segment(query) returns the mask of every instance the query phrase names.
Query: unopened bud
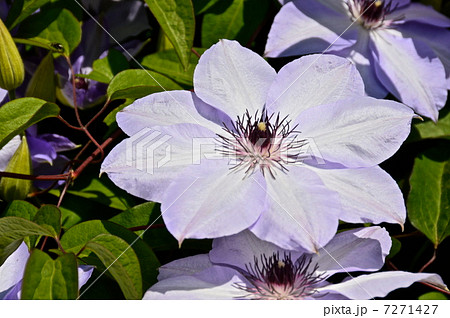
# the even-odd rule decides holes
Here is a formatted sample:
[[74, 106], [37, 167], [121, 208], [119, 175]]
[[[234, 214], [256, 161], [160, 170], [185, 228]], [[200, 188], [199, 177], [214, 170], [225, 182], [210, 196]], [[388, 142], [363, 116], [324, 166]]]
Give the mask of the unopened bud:
[[23, 61], [18, 51], [17, 47], [12, 38], [11, 35], [1, 19], [0, 20], [0, 87], [9, 91], [14, 89], [21, 85], [24, 79], [25, 74]]

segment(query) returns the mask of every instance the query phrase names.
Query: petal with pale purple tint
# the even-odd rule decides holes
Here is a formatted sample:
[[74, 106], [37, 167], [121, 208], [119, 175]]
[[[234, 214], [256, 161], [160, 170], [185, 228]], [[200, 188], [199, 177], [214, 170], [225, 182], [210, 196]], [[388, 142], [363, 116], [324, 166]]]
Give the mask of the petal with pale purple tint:
[[276, 75], [275, 70], [259, 55], [249, 50], [244, 48], [237, 41], [220, 40], [220, 42], [214, 45], [202, 55], [196, 68], [194, 74], [194, 90], [198, 97], [205, 102], [223, 111], [234, 120], [239, 116], [242, 116], [247, 109], [252, 114], [263, 109], [269, 87]]
[[296, 1], [288, 3], [283, 6], [275, 18], [268, 36], [265, 52], [265, 56], [270, 57], [277, 57], [299, 55], [310, 53], [321, 53], [329, 48], [339, 50], [352, 45], [356, 39], [356, 30], [352, 29], [344, 32], [351, 24], [350, 18], [314, 0], [307, 1]]
[[326, 105], [317, 106], [304, 111], [297, 119], [298, 129], [302, 132], [301, 136], [307, 138], [317, 150], [314, 155], [329, 161], [341, 164], [349, 168], [366, 167], [377, 165], [391, 156], [397, 151], [410, 132], [410, 127], [414, 112], [409, 108], [401, 104], [392, 101], [380, 100], [369, 97], [358, 97]]
[[0, 149], [0, 171], [5, 171], [10, 160], [19, 146], [21, 142], [20, 136], [16, 136], [10, 140], [4, 147]]
[[55, 160], [57, 156], [55, 149], [51, 144], [44, 140], [38, 137], [27, 136], [27, 140], [30, 153], [33, 162], [38, 163], [47, 163], [51, 165], [53, 164], [53, 160]]
[[77, 145], [75, 144], [66, 137], [55, 134], [42, 134], [38, 137], [42, 140], [47, 142], [54, 148], [56, 152], [59, 152], [71, 150], [77, 147]]
[[425, 24], [432, 25], [445, 28], [450, 27], [450, 20], [449, 18], [433, 9], [433, 7], [424, 5], [419, 3], [412, 3], [408, 6], [394, 11], [394, 12], [387, 16], [387, 19], [397, 17], [401, 17], [401, 21], [410, 22], [419, 22]]
[[405, 23], [407, 24], [400, 25], [396, 28], [403, 34], [404, 37], [409, 37], [413, 39], [418, 39], [424, 42], [432, 49], [444, 66], [446, 74], [447, 82], [447, 89], [450, 89], [450, 52], [449, 48], [450, 40], [450, 31], [446, 29], [441, 28], [429, 25], [425, 25], [416, 23]]
[[213, 266], [207, 254], [199, 254], [193, 256], [175, 260], [169, 263], [164, 265], [159, 268], [158, 280], [160, 281], [168, 278], [182, 276], [191, 276], [203, 271]]
[[319, 288], [319, 292], [330, 292], [339, 293], [351, 299], [370, 299], [376, 297], [384, 297], [390, 292], [399, 288], [405, 288], [416, 282], [425, 282], [445, 289], [446, 287], [439, 275], [435, 274], [421, 273], [413, 273], [398, 271], [393, 271], [391, 272], [383, 272], [366, 275], [362, 275], [338, 284], [330, 285], [325, 287]]
[[131, 105], [127, 107], [117, 114], [117, 120], [118, 124], [123, 131], [130, 136], [135, 134], [144, 129], [154, 126], [160, 126], [189, 123], [201, 125], [206, 127], [216, 132], [220, 132], [223, 130], [218, 125], [229, 121], [229, 117], [219, 110], [203, 102], [193, 93], [186, 91], [169, 91], [149, 95], [143, 98], [137, 100]]
[[[245, 265], [247, 265], [254, 262], [254, 257], [259, 258], [260, 255], [270, 256], [278, 252], [282, 255], [286, 251], [272, 243], [259, 239], [250, 230], [246, 230], [234, 235], [217, 238], [213, 241], [213, 247], [209, 254], [210, 261], [216, 264], [228, 264], [245, 270]], [[295, 260], [302, 256], [307, 251], [300, 248], [293, 251], [291, 251], [292, 259]]]
[[438, 117], [438, 110], [444, 106], [447, 98], [447, 93], [445, 77], [445, 70], [442, 63], [429, 47], [424, 43], [417, 39], [403, 38], [399, 32], [392, 30], [377, 30], [372, 37], [372, 43], [374, 47], [375, 68], [379, 79], [390, 92], [404, 103], [412, 108], [419, 114], [430, 118], [436, 121]]
[[287, 250], [305, 249], [311, 252], [315, 252], [331, 240], [337, 228], [340, 211], [339, 197], [336, 193], [326, 187], [315, 173], [309, 169], [302, 167], [290, 167], [289, 173], [278, 173], [274, 179], [267, 179], [267, 198], [269, 206], [267, 210], [263, 212], [258, 220], [250, 229], [259, 238], [273, 243]]
[[350, 96], [364, 96], [364, 85], [361, 77], [355, 67], [351, 62], [344, 58], [331, 55], [320, 55], [316, 54], [303, 57], [285, 65], [279, 72], [270, 88], [266, 106], [269, 113], [274, 112], [280, 112], [282, 117], [289, 115], [290, 119], [295, 120], [301, 112], [309, 108], [319, 105], [333, 103], [339, 100], [348, 98]]
[[406, 211], [403, 196], [397, 184], [390, 175], [377, 166], [367, 168], [353, 169], [321, 169], [319, 164], [318, 168], [314, 170], [319, 176], [327, 187], [335, 191], [339, 194], [342, 207], [342, 213], [339, 218], [345, 222], [356, 223], [371, 223], [378, 224], [382, 222], [397, 223], [403, 226], [406, 216]]
[[264, 179], [256, 174], [256, 178], [247, 178], [243, 179], [241, 174], [230, 172], [230, 167], [226, 159], [220, 160], [207, 160], [198, 165], [192, 166], [185, 170], [181, 176], [176, 179], [166, 191], [162, 201], [161, 212], [167, 228], [180, 243], [187, 238], [211, 238], [234, 234], [246, 229], [254, 223], [264, 209], [266, 197]]
[[108, 155], [102, 163], [101, 172], [106, 172], [111, 180], [118, 186], [132, 194], [151, 201], [161, 202], [167, 188], [183, 169], [194, 163], [196, 151], [193, 147], [193, 140], [197, 138], [204, 141], [213, 139], [217, 136], [211, 131], [201, 126], [193, 124], [179, 124], [168, 126], [156, 126], [151, 129], [145, 129], [118, 144]]
[[369, 33], [362, 29], [359, 33], [358, 40], [355, 44], [347, 48], [340, 50], [329, 50], [327, 53], [345, 57], [352, 61], [355, 65], [361, 76], [364, 82], [364, 85], [367, 95], [378, 98], [383, 98], [389, 93], [378, 79], [375, 72], [373, 57], [369, 47], [369, 42], [370, 40]]
[[384, 260], [391, 247], [391, 240], [388, 232], [384, 229], [377, 226], [362, 228], [345, 231], [338, 234], [312, 258], [313, 262], [317, 262], [319, 265], [318, 271], [322, 272], [326, 272], [327, 275], [333, 275], [334, 273], [358, 271], [378, 271], [384, 264]]
[[12, 253], [0, 267], [0, 299], [8, 298], [6, 299], [18, 299], [17, 293], [20, 289], [18, 291], [14, 289], [15, 285], [21, 282], [24, 272], [27, 261], [30, 254], [28, 248], [26, 244], [22, 242], [20, 246]]
[[85, 285], [90, 278], [94, 269], [94, 266], [86, 265], [82, 265], [78, 266], [78, 286], [79, 290], [83, 285]]

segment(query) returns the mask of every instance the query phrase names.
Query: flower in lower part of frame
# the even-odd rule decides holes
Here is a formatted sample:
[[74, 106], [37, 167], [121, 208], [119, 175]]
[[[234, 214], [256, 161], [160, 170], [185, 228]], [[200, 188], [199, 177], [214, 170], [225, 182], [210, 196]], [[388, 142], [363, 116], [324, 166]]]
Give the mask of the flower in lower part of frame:
[[[387, 232], [382, 228], [376, 226], [340, 232], [316, 254], [310, 254], [303, 250], [291, 251], [282, 249], [268, 242], [260, 240], [248, 230], [232, 236], [215, 239], [210, 253], [188, 257], [174, 261], [161, 267], [157, 283], [146, 292], [143, 299], [266, 299], [270, 300], [297, 299], [370, 299], [377, 297], [383, 297], [393, 290], [409, 286], [415, 282], [425, 282], [445, 289], [446, 287], [439, 275], [426, 273], [413, 273], [398, 271], [382, 272], [354, 277], [348, 272], [361, 271], [376, 271], [382, 267], [391, 246], [391, 241]], [[347, 273], [349, 278], [333, 285], [326, 280], [335, 273]]]
[[346, 59], [330, 55], [303, 57], [284, 66], [278, 73], [262, 58], [234, 41], [222, 40], [203, 54], [194, 73], [194, 93], [187, 91], [172, 91], [154, 94], [138, 100], [116, 115], [118, 124], [130, 138], [123, 141], [113, 149], [104, 161], [101, 168], [116, 185], [139, 197], [161, 203], [162, 216], [168, 229], [180, 243], [186, 238], [212, 238], [235, 234], [248, 228], [258, 237], [288, 249], [304, 248], [315, 252], [335, 235], [339, 219], [349, 222], [387, 222], [403, 224], [406, 214], [402, 195], [394, 180], [377, 165], [395, 153], [409, 133], [413, 110], [393, 101], [378, 100], [364, 96], [363, 83], [355, 67]]
[[438, 117], [438, 112], [445, 104], [447, 97], [447, 91], [450, 87], [450, 54], [448, 48], [450, 41], [450, 33], [447, 29], [450, 25], [450, 19], [438, 13], [431, 8], [418, 3], [412, 3], [408, 0], [312, 0], [310, 1], [289, 1], [283, 6], [276, 17], [269, 33], [265, 55], [269, 57], [291, 56], [321, 52], [339, 55], [347, 58], [354, 62], [363, 77], [367, 94], [376, 97], [384, 97], [389, 92], [420, 114], [436, 121]]
[[[12, 253], [0, 267], [0, 300], [17, 300], [21, 298], [22, 280], [24, 273], [26, 264], [30, 255], [27, 245], [23, 242], [14, 253]], [[88, 281], [92, 274], [94, 267], [87, 265], [80, 265], [78, 268], [78, 286], [80, 288]]]

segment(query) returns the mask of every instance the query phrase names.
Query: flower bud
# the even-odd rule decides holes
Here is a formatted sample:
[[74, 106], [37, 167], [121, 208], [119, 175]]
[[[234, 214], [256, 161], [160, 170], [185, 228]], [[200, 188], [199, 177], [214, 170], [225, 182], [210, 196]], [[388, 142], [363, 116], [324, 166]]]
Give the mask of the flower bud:
[[9, 91], [14, 89], [21, 85], [24, 79], [25, 74], [24, 67], [22, 59], [14, 42], [8, 30], [0, 18], [0, 87]]

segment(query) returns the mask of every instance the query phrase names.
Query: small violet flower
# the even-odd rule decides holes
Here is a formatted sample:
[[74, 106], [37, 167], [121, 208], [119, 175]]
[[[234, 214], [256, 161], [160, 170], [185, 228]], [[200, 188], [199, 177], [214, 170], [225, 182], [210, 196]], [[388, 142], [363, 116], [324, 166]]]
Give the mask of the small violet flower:
[[[18, 300], [21, 296], [22, 280], [27, 262], [30, 255], [27, 245], [23, 242], [14, 253], [12, 253], [0, 267], [0, 300]], [[80, 289], [90, 278], [94, 268], [93, 266], [81, 265], [78, 268], [78, 285]]]
[[[47, 175], [63, 173], [69, 160], [68, 158], [60, 153], [78, 147], [66, 137], [55, 134], [37, 134], [37, 126], [32, 126], [26, 130], [26, 135], [33, 167], [34, 174], [39, 175]], [[1, 149], [0, 150], [0, 171], [4, 171], [14, 153], [20, 144], [20, 137], [16, 136]], [[42, 189], [46, 188], [52, 185], [54, 181], [43, 181], [39, 180], [34, 182], [35, 186]], [[63, 184], [65, 181], [58, 181], [59, 185]]]
[[[248, 230], [232, 236], [219, 238], [213, 241], [213, 247], [209, 254], [197, 255], [174, 261], [161, 267], [159, 271], [158, 282], [146, 292], [143, 299], [257, 299], [280, 300], [295, 299], [299, 300], [318, 299], [371, 299], [377, 297], [383, 297], [393, 290], [409, 286], [415, 282], [425, 282], [443, 288], [447, 288], [438, 274], [413, 273], [398, 271], [377, 273], [352, 277], [348, 272], [361, 271], [375, 271], [381, 268], [391, 246], [391, 241], [387, 231], [375, 226], [338, 233], [325, 247], [320, 249], [316, 255], [303, 250], [292, 251], [282, 249], [268, 242], [260, 240]], [[334, 285], [326, 280], [335, 273], [346, 273], [351, 277]]]
[[117, 115], [117, 123], [130, 137], [117, 145], [104, 160], [101, 170], [107, 173], [116, 185], [139, 197], [161, 203], [162, 216], [169, 231], [181, 242], [186, 238], [212, 238], [235, 234], [248, 228], [258, 237], [288, 249], [304, 248], [315, 252], [336, 234], [338, 218], [348, 222], [387, 222], [403, 224], [406, 214], [402, 195], [394, 180], [377, 165], [395, 153], [408, 134], [414, 113], [410, 108], [392, 101], [378, 100], [364, 96], [363, 83], [355, 67], [344, 58], [329, 55], [303, 57], [284, 66], [278, 74], [263, 58], [234, 41], [222, 40], [203, 54], [194, 73], [194, 92], [176, 91], [156, 93], [138, 100]]
[[448, 48], [450, 41], [450, 31], [446, 29], [450, 24], [450, 19], [428, 7], [418, 3], [412, 3], [408, 0], [313, 0], [303, 1], [281, 1], [285, 4], [275, 18], [268, 37], [265, 52], [266, 57], [280, 57], [322, 52], [345, 57], [355, 63], [363, 78], [367, 94], [380, 98], [385, 97], [388, 91], [419, 114], [437, 121], [439, 111], [446, 103], [447, 91], [450, 87], [450, 52]]

